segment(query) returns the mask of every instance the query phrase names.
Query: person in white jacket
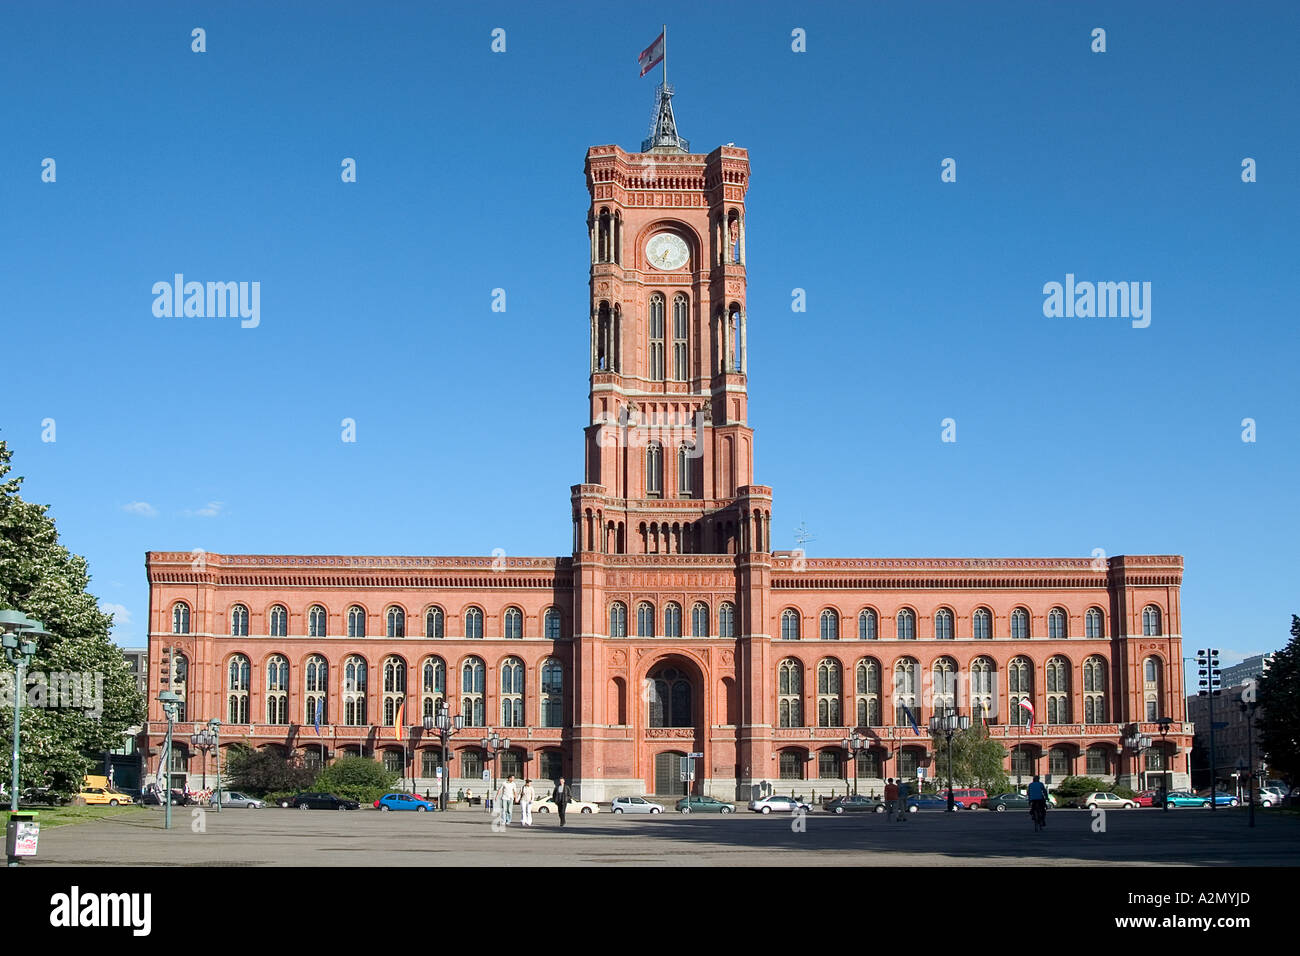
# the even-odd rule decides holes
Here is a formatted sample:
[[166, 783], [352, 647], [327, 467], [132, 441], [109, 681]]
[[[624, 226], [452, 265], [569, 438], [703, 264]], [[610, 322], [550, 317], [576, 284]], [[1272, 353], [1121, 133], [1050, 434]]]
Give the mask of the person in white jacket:
[[520, 795], [521, 811], [521, 826], [526, 827], [532, 826], [532, 814], [531, 807], [536, 798], [536, 794], [530, 779], [526, 779]]

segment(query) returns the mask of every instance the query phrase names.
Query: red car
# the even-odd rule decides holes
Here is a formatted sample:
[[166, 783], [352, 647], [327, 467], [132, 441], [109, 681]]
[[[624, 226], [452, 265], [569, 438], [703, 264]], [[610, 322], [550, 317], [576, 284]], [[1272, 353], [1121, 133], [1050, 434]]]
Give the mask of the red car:
[[1153, 789], [1149, 789], [1136, 794], [1133, 798], [1139, 807], [1152, 807], [1158, 805], [1157, 799], [1160, 791]]

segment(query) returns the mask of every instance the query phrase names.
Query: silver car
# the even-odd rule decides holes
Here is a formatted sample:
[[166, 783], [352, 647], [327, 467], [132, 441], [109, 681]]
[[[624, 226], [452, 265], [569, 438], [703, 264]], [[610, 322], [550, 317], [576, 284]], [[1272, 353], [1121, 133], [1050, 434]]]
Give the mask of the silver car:
[[781, 795], [771, 795], [748, 803], [748, 810], [768, 815], [773, 812], [793, 812], [797, 810], [810, 811], [812, 805], [789, 796]]
[[[221, 808], [264, 808], [266, 805], [264, 801], [244, 795], [238, 792], [223, 790], [221, 794]], [[215, 808], [217, 804], [217, 797], [215, 792], [209, 800], [209, 807]]]
[[620, 796], [613, 799], [611, 809], [614, 814], [631, 813], [642, 813], [657, 814], [662, 813], [662, 808], [659, 804], [651, 802], [640, 796]]

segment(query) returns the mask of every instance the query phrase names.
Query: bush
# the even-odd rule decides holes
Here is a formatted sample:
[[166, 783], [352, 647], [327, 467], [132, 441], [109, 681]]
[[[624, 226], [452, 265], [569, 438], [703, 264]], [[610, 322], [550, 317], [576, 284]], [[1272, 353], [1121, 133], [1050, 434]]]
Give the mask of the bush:
[[1059, 799], [1071, 799], [1093, 791], [1110, 792], [1120, 793], [1118, 788], [1101, 779], [1084, 776], [1072, 776], [1064, 779], [1054, 791]]
[[260, 797], [286, 791], [296, 793], [309, 788], [313, 780], [313, 772], [302, 765], [301, 761], [294, 757], [287, 758], [275, 750], [260, 751], [241, 746], [232, 749], [228, 756], [227, 770], [228, 778], [223, 789], [236, 790]]
[[312, 788], [317, 791], [331, 793], [344, 798], [356, 800], [364, 804], [370, 803], [394, 789], [399, 779], [399, 774], [385, 770], [382, 764], [372, 758], [350, 756], [338, 759], [317, 776]]

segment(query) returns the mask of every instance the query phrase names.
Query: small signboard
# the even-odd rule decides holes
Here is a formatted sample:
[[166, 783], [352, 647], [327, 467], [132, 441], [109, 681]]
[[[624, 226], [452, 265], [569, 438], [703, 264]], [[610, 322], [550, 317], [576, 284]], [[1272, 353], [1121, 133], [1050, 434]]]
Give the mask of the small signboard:
[[917, 769], [917, 780], [924, 780], [927, 774], [926, 769], [927, 768], [919, 767]]
[[694, 773], [684, 771], [679, 774], [680, 781], [685, 782], [693, 782], [694, 778]]
[[679, 772], [684, 775], [690, 773], [692, 768], [691, 765], [691, 759], [688, 757], [681, 757], [679, 761]]
[[443, 771], [441, 767], [437, 767], [436, 770], [435, 775], [437, 779], [441, 779], [443, 775]]
[[689, 753], [688, 756], [690, 758], [703, 758], [704, 754], [701, 752]]
[[490, 781], [490, 772], [486, 769], [482, 771], [482, 779], [485, 783]]

